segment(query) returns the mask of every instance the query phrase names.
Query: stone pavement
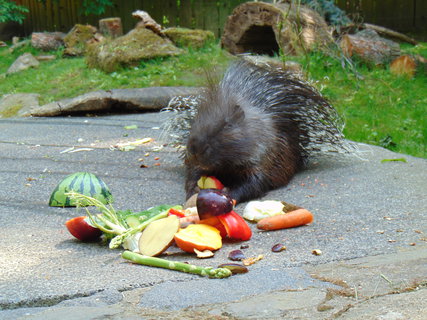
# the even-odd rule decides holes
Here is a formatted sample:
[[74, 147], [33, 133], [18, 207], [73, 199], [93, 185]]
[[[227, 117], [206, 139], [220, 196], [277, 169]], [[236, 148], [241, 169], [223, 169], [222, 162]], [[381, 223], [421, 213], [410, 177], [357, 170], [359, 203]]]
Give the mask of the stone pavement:
[[[244, 252], [248, 256], [264, 255], [264, 259], [251, 266], [249, 273], [220, 280], [207, 279], [182, 273], [130, 264], [120, 257], [121, 250], [110, 250], [102, 243], [81, 243], [71, 237], [63, 226], [66, 220], [84, 213], [73, 208], [52, 208], [46, 205], [53, 189], [66, 175], [79, 171], [88, 171], [99, 175], [109, 186], [115, 198], [114, 208], [140, 210], [159, 204], [180, 204], [184, 200], [182, 163], [178, 153], [168, 147], [154, 152], [153, 147], [159, 145], [160, 127], [169, 115], [154, 113], [85, 117], [0, 119], [0, 126], [0, 279], [0, 319], [284, 319], [427, 319], [427, 161], [376, 147], [360, 145], [365, 161], [356, 157], [338, 158], [330, 157], [314, 161], [308, 168], [297, 175], [287, 187], [270, 192], [265, 198], [282, 200], [305, 207], [314, 213], [315, 222], [309, 226], [272, 232], [260, 232], [253, 226], [254, 235]], [[241, 242], [226, 242], [213, 259], [199, 260], [172, 248], [170, 259], [208, 266], [216, 266], [227, 261], [228, 252], [240, 248]], [[156, 141], [125, 152], [117, 150], [113, 145], [151, 136]], [[272, 254], [271, 247], [280, 241], [287, 246], [287, 251]], [[382, 159], [406, 158], [406, 162], [381, 162]], [[312, 249], [320, 249], [323, 255], [317, 256], [312, 254]], [[128, 125], [138, 125], [136, 130], [123, 129]], [[236, 210], [241, 213], [244, 205], [239, 205]], [[140, 168], [142, 162], [148, 168]]]

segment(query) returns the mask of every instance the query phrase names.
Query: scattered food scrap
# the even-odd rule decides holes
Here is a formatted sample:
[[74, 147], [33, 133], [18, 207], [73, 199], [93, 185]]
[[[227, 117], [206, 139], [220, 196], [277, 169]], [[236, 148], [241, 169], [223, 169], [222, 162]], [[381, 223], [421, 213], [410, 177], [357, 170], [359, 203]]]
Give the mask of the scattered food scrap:
[[285, 251], [287, 249], [286, 246], [285, 246], [281, 243], [277, 243], [279, 244], [275, 244], [272, 248], [271, 251], [276, 253], [278, 252]]
[[200, 251], [196, 249], [194, 249], [194, 251], [196, 254], [197, 258], [203, 259], [205, 258], [209, 258], [214, 256], [214, 253], [210, 250], [206, 250]]
[[151, 138], [145, 138], [137, 140], [120, 143], [119, 143], [113, 146], [114, 149], [117, 149], [121, 151], [128, 151], [133, 150], [138, 146], [152, 142], [154, 140]]
[[244, 254], [241, 250], [234, 250], [229, 253], [228, 258], [229, 259], [233, 261], [241, 261], [245, 259], [246, 258]]
[[312, 249], [312, 254], [318, 256], [322, 255], [322, 251], [319, 249], [314, 249], [313, 251]]
[[136, 125], [128, 125], [123, 127], [125, 128], [123, 129], [130, 130], [134, 130], [138, 128], [138, 126]]
[[243, 259], [242, 262], [244, 266], [249, 266], [263, 259], [264, 257], [265, 256], [261, 254], [255, 257], [251, 257]]

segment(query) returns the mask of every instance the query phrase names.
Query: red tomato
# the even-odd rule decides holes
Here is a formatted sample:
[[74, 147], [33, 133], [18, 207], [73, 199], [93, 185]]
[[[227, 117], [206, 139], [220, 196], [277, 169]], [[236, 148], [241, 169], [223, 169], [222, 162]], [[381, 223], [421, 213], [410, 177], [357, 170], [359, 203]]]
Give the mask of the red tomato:
[[251, 228], [249, 226], [243, 218], [235, 212], [231, 211], [230, 213], [218, 216], [217, 217], [221, 223], [222, 223], [226, 230], [229, 238], [234, 239], [245, 241], [249, 240], [251, 238], [252, 234]]
[[90, 225], [85, 221], [86, 217], [82, 216], [78, 217], [76, 217], [69, 220], [65, 223], [66, 226], [69, 232], [76, 238], [82, 241], [92, 241], [97, 239], [102, 235], [102, 231], [97, 228], [95, 228]]
[[168, 213], [169, 217], [171, 215], [175, 215], [180, 218], [182, 218], [186, 216], [184, 212], [184, 211], [172, 208], [170, 208]]

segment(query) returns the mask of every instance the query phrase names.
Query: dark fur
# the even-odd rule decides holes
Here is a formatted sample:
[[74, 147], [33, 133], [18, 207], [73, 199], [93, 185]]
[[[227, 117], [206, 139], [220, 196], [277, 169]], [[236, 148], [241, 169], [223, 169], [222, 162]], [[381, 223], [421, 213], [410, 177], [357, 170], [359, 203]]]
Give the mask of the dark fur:
[[258, 66], [243, 59], [230, 66], [219, 85], [211, 87], [202, 98], [188, 138], [185, 159], [187, 173], [186, 186], [187, 198], [197, 191], [197, 181], [201, 175], [212, 175], [218, 178], [229, 190], [232, 197], [240, 202], [260, 197], [272, 189], [286, 185], [297, 171], [302, 168], [311, 145], [315, 145], [327, 140], [333, 144], [338, 143], [340, 132], [336, 125], [337, 113], [313, 87], [284, 71]]

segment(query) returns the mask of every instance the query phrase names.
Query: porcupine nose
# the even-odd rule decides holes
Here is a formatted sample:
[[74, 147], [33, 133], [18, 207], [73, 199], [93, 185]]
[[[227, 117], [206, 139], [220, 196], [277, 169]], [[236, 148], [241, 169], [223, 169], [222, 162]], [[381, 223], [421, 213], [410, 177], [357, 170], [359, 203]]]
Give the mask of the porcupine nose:
[[207, 164], [208, 154], [208, 145], [200, 140], [196, 138], [191, 138], [187, 146], [187, 150], [189, 154], [195, 161], [197, 163], [202, 167], [207, 167], [208, 163]]

